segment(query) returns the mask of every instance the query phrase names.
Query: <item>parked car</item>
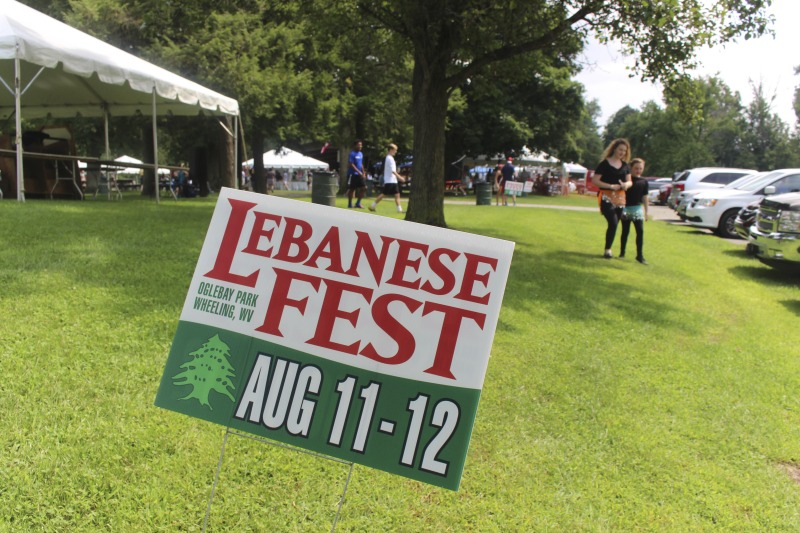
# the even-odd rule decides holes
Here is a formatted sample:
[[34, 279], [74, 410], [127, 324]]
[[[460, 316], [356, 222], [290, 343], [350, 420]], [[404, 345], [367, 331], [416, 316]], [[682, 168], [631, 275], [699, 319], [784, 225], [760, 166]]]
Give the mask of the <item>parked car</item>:
[[648, 191], [648, 200], [651, 205], [661, 205], [661, 189], [666, 183], [671, 182], [671, 178], [647, 178], [649, 190]]
[[658, 205], [667, 205], [668, 198], [671, 192], [672, 186], [672, 181], [664, 183], [660, 188], [659, 193], [659, 198]]
[[[762, 200], [760, 199], [750, 203], [739, 211], [734, 221], [734, 227], [737, 234], [741, 239], [749, 240], [750, 233], [750, 229], [755, 222], [756, 215], [759, 207]], [[755, 254], [754, 247], [749, 241], [746, 247], [746, 252], [750, 254]]]
[[747, 174], [755, 174], [758, 170], [747, 169], [712, 167], [701, 167], [687, 170], [681, 173], [673, 180], [672, 187], [668, 200], [668, 204], [671, 208], [676, 209], [678, 196], [681, 192], [699, 189], [720, 188]]
[[749, 183], [756, 181], [767, 174], [765, 171], [760, 173], [748, 174], [743, 176], [724, 186], [720, 189], [696, 189], [682, 192], [678, 196], [677, 205], [675, 209], [676, 213], [682, 221], [687, 221], [686, 211], [696, 195], [701, 193], [727, 189], [738, 189]]
[[764, 198], [758, 208], [755, 224], [751, 227], [749, 241], [753, 246], [756, 257], [763, 263], [776, 268], [800, 268], [800, 193], [788, 193]]
[[794, 192], [800, 192], [800, 169], [784, 169], [762, 174], [758, 179], [746, 183], [736, 188], [726, 188], [703, 191], [697, 193], [686, 211], [686, 221], [695, 226], [705, 228], [713, 229], [721, 236], [727, 238], [738, 237], [734, 225], [735, 219], [740, 210], [751, 202], [761, 200], [767, 195]]

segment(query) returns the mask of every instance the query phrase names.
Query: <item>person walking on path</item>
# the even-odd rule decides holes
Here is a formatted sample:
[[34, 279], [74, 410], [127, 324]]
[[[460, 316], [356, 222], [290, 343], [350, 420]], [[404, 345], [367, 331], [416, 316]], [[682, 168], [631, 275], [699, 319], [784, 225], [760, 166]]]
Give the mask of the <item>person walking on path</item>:
[[630, 156], [630, 143], [625, 139], [619, 138], [612, 141], [604, 151], [602, 160], [595, 170], [591, 182], [600, 189], [598, 193], [601, 214], [605, 217], [607, 224], [605, 239], [605, 248], [603, 258], [612, 259], [612, 249], [613, 243], [625, 203], [625, 192], [631, 185], [631, 170], [627, 161]]
[[[508, 197], [506, 185], [507, 183], [516, 181], [516, 177], [517, 175], [515, 167], [513, 165], [513, 157], [508, 157], [506, 162], [500, 171], [502, 180], [500, 187], [499, 194], [501, 194], [503, 199], [503, 205], [508, 207]], [[516, 195], [510, 195], [513, 202], [513, 206], [516, 206]]]
[[626, 204], [623, 210], [621, 223], [622, 227], [620, 245], [620, 258], [625, 257], [626, 246], [631, 224], [635, 226], [636, 236], [637, 261], [644, 265], [648, 264], [643, 255], [644, 223], [648, 218], [648, 210], [649, 204], [648, 193], [649, 189], [647, 181], [641, 177], [645, 166], [645, 160], [636, 158], [631, 161], [632, 186], [625, 192], [626, 198]]
[[[364, 196], [366, 184], [363, 166], [363, 157], [362, 148], [363, 144], [361, 140], [356, 140], [349, 156], [348, 165], [347, 196], [348, 194], [348, 208], [364, 208], [361, 205], [361, 200]], [[357, 199], [354, 207], [353, 202], [354, 195]]]
[[382, 192], [369, 207], [369, 211], [375, 211], [378, 203], [386, 196], [394, 196], [397, 212], [402, 214], [403, 210], [400, 201], [400, 191], [398, 182], [405, 182], [403, 176], [397, 172], [397, 168], [394, 156], [396, 155], [398, 148], [395, 144], [388, 144], [388, 152], [385, 159], [383, 167], [383, 188]]

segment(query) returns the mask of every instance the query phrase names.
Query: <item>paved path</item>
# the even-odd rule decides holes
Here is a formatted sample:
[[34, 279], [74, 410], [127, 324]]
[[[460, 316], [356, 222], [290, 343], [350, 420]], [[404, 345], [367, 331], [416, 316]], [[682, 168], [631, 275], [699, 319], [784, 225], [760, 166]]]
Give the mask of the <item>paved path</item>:
[[[653, 220], [666, 222], [671, 224], [688, 226], [690, 225], [682, 221], [672, 209], [667, 206], [649, 206], [649, 213]], [[576, 211], [597, 212], [598, 208], [594, 207], [551, 205], [518, 203], [516, 208], [534, 208], [555, 209]], [[469, 197], [462, 200], [450, 199], [444, 201], [445, 204], [459, 205], [474, 205], [474, 200], [470, 201]], [[747, 243], [740, 239], [724, 239], [733, 244], [743, 245]], [[697, 231], [703, 231], [700, 227]], [[709, 234], [712, 234], [711, 230], [708, 230]]]
[[[517, 205], [518, 208], [539, 208], [591, 212], [598, 212], [599, 208], [594, 206], [589, 207], [579, 206], [548, 205], [540, 204], [528, 204], [519, 202]], [[673, 210], [666, 206], [649, 206], [649, 212], [655, 220], [673, 221], [679, 223], [681, 222]], [[446, 199], [443, 203], [453, 205], [474, 205], [474, 200], [471, 201], [467, 198], [462, 200], [452, 199]]]

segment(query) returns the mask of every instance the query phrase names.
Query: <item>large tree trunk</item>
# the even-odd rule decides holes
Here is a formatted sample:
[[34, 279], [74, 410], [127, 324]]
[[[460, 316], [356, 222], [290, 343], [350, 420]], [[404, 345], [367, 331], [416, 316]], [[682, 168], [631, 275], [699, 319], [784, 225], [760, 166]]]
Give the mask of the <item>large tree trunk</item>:
[[265, 194], [267, 193], [267, 189], [265, 173], [263, 163], [263, 149], [264, 135], [257, 128], [253, 128], [250, 137], [254, 164], [253, 168], [252, 187], [254, 192]]
[[421, 57], [416, 57], [413, 78], [413, 110], [414, 132], [413, 170], [410, 197], [406, 220], [436, 226], [445, 227], [444, 206], [444, 175], [445, 125], [448, 100], [448, 89], [445, 77], [445, 65], [432, 64]]

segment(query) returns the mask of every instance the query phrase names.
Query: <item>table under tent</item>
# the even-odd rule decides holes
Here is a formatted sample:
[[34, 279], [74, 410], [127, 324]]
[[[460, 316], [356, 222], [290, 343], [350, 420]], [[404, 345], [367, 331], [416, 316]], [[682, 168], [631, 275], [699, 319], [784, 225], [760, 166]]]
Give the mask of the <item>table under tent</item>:
[[[0, 194], [23, 201], [27, 190], [45, 191], [50, 195], [73, 192], [82, 197], [78, 180], [77, 160], [99, 164], [113, 164], [109, 149], [108, 128], [109, 117], [141, 114], [152, 117], [154, 161], [139, 166], [153, 172], [156, 201], [158, 197], [158, 141], [156, 117], [160, 115], [193, 116], [200, 114], [233, 118], [233, 139], [237, 154], [240, 121], [238, 102], [121, 50], [13, 0], [0, 0], [0, 129], [14, 120], [13, 135], [0, 136]], [[102, 117], [105, 128], [105, 151], [102, 159], [75, 155], [74, 142], [67, 134], [57, 137], [44, 132], [22, 132], [21, 119], [77, 117]], [[236, 163], [232, 162], [231, 172], [238, 177]]]

